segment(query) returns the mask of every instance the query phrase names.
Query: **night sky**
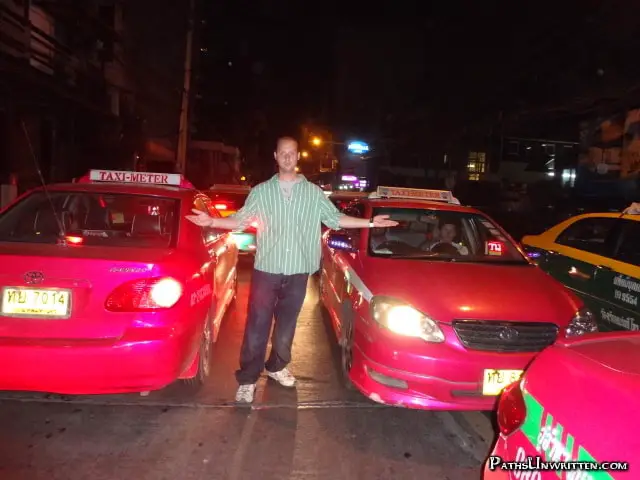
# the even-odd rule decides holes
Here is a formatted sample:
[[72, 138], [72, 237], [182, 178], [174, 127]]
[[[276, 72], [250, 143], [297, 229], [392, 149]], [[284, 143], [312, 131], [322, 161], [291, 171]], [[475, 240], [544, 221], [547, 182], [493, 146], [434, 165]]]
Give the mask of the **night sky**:
[[[640, 64], [635, 60], [640, 42], [637, 37], [640, 6], [630, 2], [569, 1], [565, 2], [378, 2], [331, 2], [313, 3], [297, 1], [237, 0], [200, 3], [199, 9], [194, 88], [193, 124], [195, 137], [214, 138], [246, 149], [249, 142], [272, 142], [280, 134], [297, 134], [302, 123], [311, 120], [330, 126], [336, 136], [382, 137], [411, 151], [428, 147], [440, 151], [471, 130], [488, 131], [502, 118], [534, 130], [548, 128], [561, 121], [577, 126], [574, 115], [602, 110], [640, 84]], [[564, 131], [577, 135], [577, 127]]]

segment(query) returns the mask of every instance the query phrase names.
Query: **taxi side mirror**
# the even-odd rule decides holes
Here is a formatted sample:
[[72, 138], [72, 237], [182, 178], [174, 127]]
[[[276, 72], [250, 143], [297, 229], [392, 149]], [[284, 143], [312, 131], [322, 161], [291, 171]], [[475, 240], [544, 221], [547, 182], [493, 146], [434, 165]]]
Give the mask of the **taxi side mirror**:
[[327, 239], [327, 244], [330, 248], [338, 250], [342, 250], [347, 252], [354, 253], [358, 250], [351, 236], [343, 232], [330, 232]]

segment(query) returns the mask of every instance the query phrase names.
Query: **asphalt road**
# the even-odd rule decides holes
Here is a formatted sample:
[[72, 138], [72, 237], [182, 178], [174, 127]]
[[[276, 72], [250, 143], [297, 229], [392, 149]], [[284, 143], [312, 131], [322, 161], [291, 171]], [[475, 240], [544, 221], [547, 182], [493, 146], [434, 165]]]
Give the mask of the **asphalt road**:
[[0, 479], [5, 480], [98, 480], [283, 479], [368, 479], [472, 480], [480, 478], [481, 461], [488, 453], [494, 432], [486, 415], [478, 413], [423, 412], [378, 405], [356, 393], [346, 391], [339, 382], [335, 341], [318, 304], [315, 279], [309, 282], [308, 294], [298, 326], [291, 369], [298, 379], [298, 387], [292, 391], [261, 379], [253, 407], [234, 407], [233, 402], [236, 386], [234, 377], [246, 310], [250, 267], [245, 260], [237, 304], [225, 318], [215, 352], [215, 366], [209, 383], [198, 392], [176, 385], [144, 397], [133, 395], [74, 397], [25, 393], [0, 392]]

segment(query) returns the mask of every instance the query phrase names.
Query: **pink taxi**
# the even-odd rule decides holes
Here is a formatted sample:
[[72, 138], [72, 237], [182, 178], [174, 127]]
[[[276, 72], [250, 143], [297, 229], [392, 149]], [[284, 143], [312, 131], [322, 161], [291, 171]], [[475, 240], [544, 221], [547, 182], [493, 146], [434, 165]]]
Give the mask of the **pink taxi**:
[[640, 334], [627, 332], [592, 334], [579, 339], [560, 341], [540, 354], [527, 369], [521, 380], [505, 388], [498, 405], [499, 437], [485, 467], [484, 480], [547, 480], [562, 479], [585, 480], [606, 480], [640, 478], [634, 460], [640, 458], [640, 438], [636, 432], [640, 427], [640, 416], [637, 410], [637, 400], [640, 395]]
[[320, 284], [322, 301], [328, 311], [342, 351], [342, 372], [347, 385], [354, 386], [372, 400], [385, 404], [427, 409], [492, 410], [500, 390], [520, 377], [524, 368], [536, 354], [559, 339], [597, 330], [594, 319], [579, 298], [528, 260], [524, 253], [501, 227], [479, 211], [462, 205], [447, 191], [379, 187], [377, 192], [351, 204], [345, 214], [369, 219], [377, 215], [387, 215], [401, 224], [394, 228], [324, 232]]
[[0, 322], [0, 389], [73, 394], [144, 392], [163, 388], [178, 379], [201, 385], [209, 373], [212, 347], [225, 311], [235, 295], [237, 248], [227, 232], [203, 230], [184, 219], [193, 207], [218, 215], [209, 197], [197, 192], [181, 175], [93, 170], [87, 176], [72, 184], [55, 184], [26, 193], [0, 214], [0, 290], [2, 295]]

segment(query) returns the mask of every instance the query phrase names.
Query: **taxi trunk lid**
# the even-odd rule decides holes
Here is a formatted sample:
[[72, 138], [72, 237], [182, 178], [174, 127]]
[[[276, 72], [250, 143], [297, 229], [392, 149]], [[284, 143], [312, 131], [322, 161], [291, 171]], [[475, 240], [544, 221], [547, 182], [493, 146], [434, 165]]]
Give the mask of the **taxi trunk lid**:
[[[0, 294], [2, 298], [0, 313], [0, 342], [15, 339], [51, 340], [80, 339], [104, 340], [120, 338], [133, 321], [136, 314], [108, 312], [105, 308], [105, 300], [114, 289], [127, 281], [161, 275], [155, 265], [166, 260], [172, 253], [166, 249], [161, 249], [78, 247], [66, 247], [38, 244], [5, 244], [0, 245], [0, 261], [3, 267], [0, 273]], [[25, 294], [23, 289], [30, 289], [32, 293]]]

